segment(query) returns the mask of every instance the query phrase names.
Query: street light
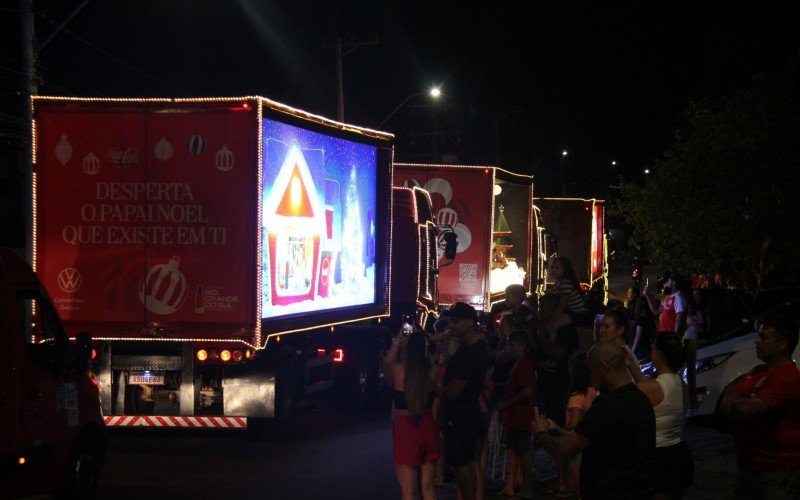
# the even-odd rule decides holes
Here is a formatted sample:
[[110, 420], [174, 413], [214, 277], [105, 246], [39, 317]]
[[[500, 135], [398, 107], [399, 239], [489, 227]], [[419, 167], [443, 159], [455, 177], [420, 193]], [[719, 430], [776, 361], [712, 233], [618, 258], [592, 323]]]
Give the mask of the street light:
[[433, 87], [427, 91], [421, 92], [417, 92], [412, 94], [408, 96], [377, 125], [375, 129], [378, 129], [386, 122], [409, 101], [413, 98], [418, 96], [427, 94], [433, 99], [438, 99], [441, 95], [441, 91], [439, 87]]

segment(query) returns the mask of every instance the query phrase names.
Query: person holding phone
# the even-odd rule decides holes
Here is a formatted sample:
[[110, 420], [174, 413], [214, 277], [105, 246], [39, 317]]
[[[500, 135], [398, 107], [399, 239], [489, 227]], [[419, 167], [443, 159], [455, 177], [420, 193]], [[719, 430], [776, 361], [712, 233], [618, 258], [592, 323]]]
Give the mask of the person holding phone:
[[573, 430], [568, 431], [536, 412], [532, 423], [535, 439], [551, 454], [564, 458], [569, 458], [582, 452], [580, 471], [580, 490], [583, 498], [653, 498], [655, 490], [655, 414], [651, 403], [632, 381], [626, 363], [626, 352], [612, 340], [603, 340], [591, 347], [587, 355], [587, 362], [593, 386], [597, 387], [600, 393]]
[[426, 500], [435, 498], [434, 481], [437, 460], [442, 456], [442, 441], [433, 412], [433, 407], [438, 371], [437, 367], [432, 363], [428, 351], [428, 342], [424, 333], [408, 323], [409, 329], [404, 325], [399, 334], [394, 338], [387, 354], [385, 375], [387, 383], [391, 385], [394, 405], [393, 428], [393, 460], [403, 499], [419, 498], [419, 489]]

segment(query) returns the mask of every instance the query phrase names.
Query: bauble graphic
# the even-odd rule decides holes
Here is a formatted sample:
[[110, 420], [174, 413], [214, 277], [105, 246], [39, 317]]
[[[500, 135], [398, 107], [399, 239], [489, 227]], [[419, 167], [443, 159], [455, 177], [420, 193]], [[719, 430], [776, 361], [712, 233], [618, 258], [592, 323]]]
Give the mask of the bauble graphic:
[[180, 309], [186, 300], [187, 292], [187, 279], [179, 269], [180, 259], [177, 255], [170, 259], [168, 263], [156, 265], [150, 268], [142, 279], [139, 286], [139, 299], [148, 311], [161, 315], [169, 315]]
[[221, 171], [225, 172], [233, 169], [235, 162], [235, 154], [228, 149], [227, 146], [223, 146], [220, 150], [217, 151], [215, 159], [216, 168]]
[[195, 133], [189, 140], [187, 145], [190, 153], [195, 156], [198, 156], [204, 152], [206, 148], [206, 139], [197, 132]]
[[173, 146], [166, 139], [162, 137], [161, 140], [156, 143], [154, 147], [154, 154], [157, 159], [161, 161], [166, 161], [170, 159], [173, 155], [174, 151]]
[[55, 148], [55, 153], [57, 158], [63, 167], [70, 159], [73, 153], [73, 149], [67, 138], [67, 134], [62, 134], [60, 140]]
[[82, 166], [83, 172], [89, 175], [94, 175], [98, 173], [100, 169], [100, 159], [91, 152], [83, 158], [82, 162]]

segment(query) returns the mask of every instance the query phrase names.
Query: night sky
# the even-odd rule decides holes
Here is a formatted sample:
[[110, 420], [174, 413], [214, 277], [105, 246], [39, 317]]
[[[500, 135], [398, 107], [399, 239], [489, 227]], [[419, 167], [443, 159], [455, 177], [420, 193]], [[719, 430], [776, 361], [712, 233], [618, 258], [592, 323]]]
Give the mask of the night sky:
[[[492, 1], [427, 2], [356, 0], [307, 1], [189, 0], [131, 0], [126, 2], [91, 0], [39, 54], [40, 94], [91, 96], [228, 96], [257, 94], [336, 119], [336, 65], [332, 44], [338, 34], [345, 43], [378, 42], [349, 49], [343, 61], [345, 122], [375, 127], [408, 96], [440, 84], [444, 95], [432, 106], [428, 95], [413, 96], [381, 128], [396, 134], [396, 159], [404, 161], [499, 164], [513, 171], [535, 174], [539, 195], [562, 193], [561, 149], [569, 150], [564, 171], [568, 194], [606, 196], [619, 174], [633, 180], [672, 144], [674, 134], [691, 100], [722, 95], [746, 84], [754, 74], [781, 70], [800, 50], [800, 22], [794, 2], [638, 2]], [[17, 2], [4, 2], [1, 14], [0, 96], [4, 179], [14, 179], [15, 129], [18, 125], [21, 62]], [[77, 0], [34, 1], [36, 37], [42, 42], [81, 2]], [[0, 194], [6, 198], [13, 189], [5, 187]]]

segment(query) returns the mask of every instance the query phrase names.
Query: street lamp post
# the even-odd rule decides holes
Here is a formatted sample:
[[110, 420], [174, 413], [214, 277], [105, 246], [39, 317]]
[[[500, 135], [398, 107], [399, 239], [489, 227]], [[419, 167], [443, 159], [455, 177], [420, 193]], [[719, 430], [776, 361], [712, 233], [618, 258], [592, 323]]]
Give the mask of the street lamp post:
[[376, 127], [378, 129], [385, 123], [398, 111], [409, 101], [413, 98], [422, 95], [429, 95], [431, 98], [436, 99], [441, 96], [441, 91], [439, 87], [433, 87], [427, 91], [414, 93], [408, 96], [381, 121]]

